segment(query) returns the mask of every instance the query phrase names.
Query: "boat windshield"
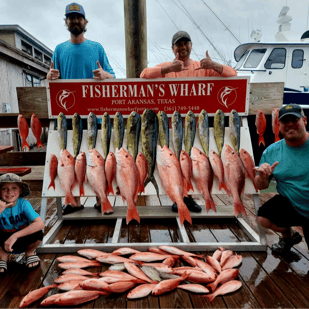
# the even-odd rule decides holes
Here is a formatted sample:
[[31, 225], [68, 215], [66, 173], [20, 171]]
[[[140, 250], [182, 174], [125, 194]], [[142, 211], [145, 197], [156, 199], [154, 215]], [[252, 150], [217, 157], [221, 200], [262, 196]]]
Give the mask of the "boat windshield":
[[242, 65], [245, 60], [247, 55], [248, 55], [249, 51], [247, 51], [249, 50], [245, 51], [239, 60], [235, 67], [235, 70], [238, 70]]
[[262, 49], [256, 49], [252, 50], [243, 67], [246, 68], [257, 68], [263, 57], [266, 52], [266, 48]]

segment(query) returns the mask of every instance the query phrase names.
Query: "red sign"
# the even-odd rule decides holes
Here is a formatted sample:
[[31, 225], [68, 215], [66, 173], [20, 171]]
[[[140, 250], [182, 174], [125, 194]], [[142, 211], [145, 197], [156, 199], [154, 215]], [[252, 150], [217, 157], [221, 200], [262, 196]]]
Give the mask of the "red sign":
[[206, 78], [160, 79], [138, 79], [112, 80], [96, 81], [87, 79], [83, 80], [63, 80], [49, 81], [48, 86], [48, 105], [50, 118], [56, 118], [61, 111], [69, 118], [76, 112], [81, 116], [87, 116], [91, 111], [97, 115], [102, 115], [107, 112], [112, 116], [118, 111], [124, 116], [128, 116], [133, 110], [141, 114], [146, 108], [154, 110], [156, 112], [163, 111], [170, 116], [176, 109], [182, 114], [186, 114], [190, 110], [198, 115], [204, 108], [210, 116], [220, 109], [225, 113], [229, 113], [233, 108], [241, 115], [248, 115], [249, 95], [249, 78], [244, 77], [222, 78]]

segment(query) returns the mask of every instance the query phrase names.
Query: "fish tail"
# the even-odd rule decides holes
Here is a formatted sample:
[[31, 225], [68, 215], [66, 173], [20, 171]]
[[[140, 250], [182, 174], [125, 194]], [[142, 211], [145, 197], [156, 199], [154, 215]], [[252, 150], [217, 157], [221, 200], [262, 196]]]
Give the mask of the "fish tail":
[[238, 200], [234, 203], [234, 213], [237, 218], [241, 213], [244, 217], [247, 217], [247, 214], [244, 206], [240, 199]]
[[114, 192], [112, 184], [108, 184], [107, 193], [106, 192], [107, 196], [110, 192], [113, 196], [114, 194]]
[[263, 135], [259, 135], [259, 147], [262, 143], [265, 147], [265, 141]]
[[80, 184], [79, 186], [80, 192], [80, 196], [85, 196], [84, 188], [83, 184]]
[[23, 140], [21, 148], [23, 151], [24, 147], [28, 148], [29, 151], [30, 149], [30, 147], [27, 141], [25, 140]]
[[112, 207], [108, 198], [105, 198], [105, 199], [101, 201], [101, 213], [103, 214], [107, 213], [108, 214], [115, 212], [114, 211]]
[[152, 183], [155, 188], [158, 198], [159, 196], [159, 190], [157, 182], [154, 176], [152, 174], [152, 176], [147, 178], [144, 184], [144, 187], [146, 187], [146, 185], [150, 182]]
[[42, 147], [42, 149], [46, 149], [45, 148], [41, 140], [38, 140], [37, 143], [37, 147], [39, 150], [39, 147]]
[[219, 190], [220, 192], [222, 188], [223, 189], [227, 192], [228, 192], [228, 190], [226, 185], [224, 181], [221, 181], [219, 184]]
[[192, 219], [189, 211], [186, 205], [181, 198], [176, 201], [177, 204], [178, 212], [181, 225], [183, 225], [185, 220], [187, 220], [188, 223], [192, 224]]
[[140, 223], [140, 217], [137, 209], [135, 204], [133, 202], [130, 204], [128, 203], [127, 211], [126, 222], [128, 225], [130, 221], [134, 219], [139, 223]]
[[54, 180], [55, 179], [51, 180], [50, 184], [49, 184], [48, 189], [48, 191], [50, 187], [53, 187], [55, 191], [55, 184]]
[[67, 191], [65, 198], [65, 205], [72, 204], [70, 205], [76, 206], [76, 202], [73, 195], [71, 191]]
[[279, 135], [276, 134], [275, 137], [275, 141], [274, 142], [280, 141], [280, 139]]
[[204, 297], [208, 298], [208, 299], [210, 302], [214, 300], [213, 299], [217, 296], [213, 294], [215, 293], [212, 293], [212, 294], [201, 296]]

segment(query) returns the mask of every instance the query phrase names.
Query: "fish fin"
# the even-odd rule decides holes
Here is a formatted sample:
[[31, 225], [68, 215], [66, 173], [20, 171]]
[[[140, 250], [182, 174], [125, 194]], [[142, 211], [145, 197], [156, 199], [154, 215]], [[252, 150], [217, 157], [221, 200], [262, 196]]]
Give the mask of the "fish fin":
[[112, 184], [113, 183], [109, 184], [108, 185], [106, 194], [108, 195], [110, 192], [113, 196], [114, 194], [114, 192]]
[[240, 199], [234, 203], [234, 211], [235, 217], [237, 217], [241, 214], [245, 217], [247, 217], [247, 214], [244, 206]]
[[72, 204], [70, 205], [76, 206], [76, 202], [73, 195], [71, 191], [67, 191], [66, 193], [65, 200], [65, 205]]
[[213, 294], [215, 293], [213, 293], [211, 294], [201, 296], [204, 297], [208, 298], [208, 299], [210, 302], [214, 300], [213, 299], [217, 296]]
[[213, 199], [210, 195], [209, 198], [205, 199], [206, 210], [208, 214], [209, 209], [210, 210], [214, 210], [212, 211], [217, 212], [214, 200]]
[[46, 149], [45, 148], [41, 140], [38, 140], [37, 143], [37, 147], [39, 150], [39, 147], [42, 147], [42, 149]]
[[178, 212], [181, 225], [183, 225], [185, 220], [187, 220], [188, 223], [192, 224], [192, 219], [189, 211], [187, 207], [181, 198], [176, 201], [177, 204]]
[[79, 188], [80, 190], [80, 196], [85, 196], [84, 188], [83, 184], [80, 184]]
[[23, 140], [21, 148], [23, 151], [24, 147], [28, 148], [29, 151], [30, 149], [30, 147], [27, 141], [25, 140]]
[[281, 140], [280, 139], [279, 135], [275, 135], [275, 141], [273, 142], [277, 142]]
[[50, 185], [49, 183], [48, 189], [48, 191], [50, 187], [53, 187], [55, 191], [55, 184], [54, 180], [51, 180]]
[[228, 191], [225, 181], [223, 181], [219, 183], [219, 191], [221, 191], [221, 189], [224, 189], [227, 193]]
[[135, 204], [133, 203], [129, 204], [128, 202], [127, 212], [126, 221], [127, 224], [129, 224], [131, 220], [135, 219], [139, 224], [140, 222], [140, 217], [137, 209]]
[[261, 143], [265, 146], [265, 141], [263, 135], [259, 135], [259, 142], [258, 142], [260, 147]]
[[188, 181], [187, 186], [187, 191], [189, 192], [191, 189], [194, 193], [194, 189], [191, 181]]
[[150, 179], [151, 183], [154, 185], [158, 198], [160, 198], [159, 195], [159, 190], [157, 182], [154, 176], [153, 175]]
[[114, 211], [112, 207], [108, 198], [107, 198], [103, 201], [102, 199], [101, 204], [101, 213], [103, 214], [107, 213], [108, 214], [115, 212]]
[[209, 284], [208, 283], [207, 288], [209, 288], [211, 292], [214, 292], [217, 286], [217, 283], [214, 282]]

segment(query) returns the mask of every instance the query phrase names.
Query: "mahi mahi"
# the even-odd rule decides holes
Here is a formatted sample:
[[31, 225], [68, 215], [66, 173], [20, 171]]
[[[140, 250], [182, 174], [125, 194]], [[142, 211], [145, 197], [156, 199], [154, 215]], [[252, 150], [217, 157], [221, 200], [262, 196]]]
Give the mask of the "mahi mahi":
[[208, 156], [209, 156], [209, 118], [207, 113], [204, 109], [200, 112], [199, 116], [198, 125], [198, 132], [200, 141], [205, 154]]
[[107, 156], [109, 153], [110, 146], [111, 132], [111, 127], [112, 129], [110, 117], [108, 113], [106, 112], [105, 112], [102, 117], [102, 125], [101, 127], [102, 139], [103, 157], [106, 161]]
[[214, 125], [213, 123], [214, 131], [214, 136], [218, 151], [218, 154], [221, 158], [221, 153], [223, 148], [225, 131], [225, 118], [224, 114], [222, 110], [218, 109], [215, 114], [214, 119]]
[[159, 143], [161, 146], [162, 148], [165, 144], [168, 148], [169, 146], [169, 123], [167, 114], [163, 111], [159, 111], [158, 114], [159, 133]]
[[142, 151], [147, 161], [148, 171], [148, 175], [143, 187], [146, 187], [149, 182], [152, 182], [156, 190], [158, 198], [159, 196], [159, 189], [156, 180], [154, 176], [154, 172], [156, 161], [156, 157], [158, 133], [158, 119], [156, 114], [153, 110], [145, 109], [142, 115], [141, 120], [141, 129], [142, 147]]
[[122, 115], [120, 112], [116, 112], [114, 119], [113, 126], [113, 130], [114, 138], [113, 143], [114, 141], [114, 149], [119, 149], [121, 148], [123, 144], [124, 134], [124, 120]]
[[60, 112], [58, 116], [57, 123], [57, 129], [59, 133], [59, 137], [60, 149], [62, 150], [66, 149], [67, 145], [67, 121], [66, 116], [62, 113], [64, 112]]
[[173, 115], [172, 116], [172, 139], [174, 151], [175, 154], [178, 159], [180, 158], [180, 154], [182, 149], [183, 131], [183, 124], [181, 115], [178, 111], [174, 111]]
[[229, 117], [229, 127], [231, 142], [233, 147], [235, 151], [239, 154], [240, 144], [240, 132], [241, 120], [239, 115], [236, 110], [233, 109], [230, 114]]
[[138, 149], [140, 133], [141, 129], [141, 117], [136, 111], [132, 111], [127, 120], [127, 127], [126, 131], [127, 143], [127, 149], [128, 151], [132, 156], [135, 162], [136, 161], [136, 157], [138, 153]]
[[190, 155], [191, 154], [191, 150], [193, 146], [196, 132], [196, 121], [194, 113], [191, 111], [190, 111], [186, 114], [185, 119], [184, 138], [185, 151]]
[[74, 157], [76, 160], [76, 158], [80, 151], [82, 139], [83, 131], [82, 119], [78, 113], [75, 113], [72, 119], [72, 127], [73, 141], [73, 145]]
[[88, 135], [87, 139], [88, 143], [88, 149], [90, 150], [94, 148], [95, 148], [96, 144], [97, 134], [97, 118], [95, 114], [91, 112], [90, 112], [88, 116], [87, 122], [88, 126], [87, 131], [88, 131]]

